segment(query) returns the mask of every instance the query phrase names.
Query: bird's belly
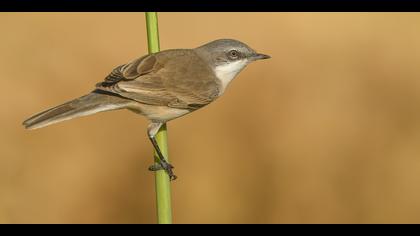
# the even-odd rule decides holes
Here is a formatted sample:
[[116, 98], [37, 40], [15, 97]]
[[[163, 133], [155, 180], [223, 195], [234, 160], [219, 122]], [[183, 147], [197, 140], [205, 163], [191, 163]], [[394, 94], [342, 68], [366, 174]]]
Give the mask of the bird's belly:
[[129, 109], [133, 111], [144, 116], [148, 119], [152, 121], [157, 121], [164, 122], [177, 118], [186, 114], [190, 112], [189, 110], [184, 109], [172, 108], [165, 106], [158, 106], [143, 104], [139, 103]]

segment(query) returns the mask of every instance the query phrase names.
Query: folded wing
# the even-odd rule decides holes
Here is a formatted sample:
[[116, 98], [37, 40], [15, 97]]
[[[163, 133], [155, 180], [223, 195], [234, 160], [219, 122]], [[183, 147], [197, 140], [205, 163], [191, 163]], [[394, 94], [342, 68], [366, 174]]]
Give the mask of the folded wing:
[[126, 98], [134, 100], [138, 102], [151, 105], [166, 106], [176, 108], [194, 110], [206, 105], [213, 101], [219, 95], [219, 86], [218, 81], [210, 68], [191, 50], [170, 50], [173, 52], [167, 53], [158, 53], [145, 56], [135, 60], [130, 63], [117, 67], [107, 76], [103, 82], [97, 84], [97, 89], [114, 93]]

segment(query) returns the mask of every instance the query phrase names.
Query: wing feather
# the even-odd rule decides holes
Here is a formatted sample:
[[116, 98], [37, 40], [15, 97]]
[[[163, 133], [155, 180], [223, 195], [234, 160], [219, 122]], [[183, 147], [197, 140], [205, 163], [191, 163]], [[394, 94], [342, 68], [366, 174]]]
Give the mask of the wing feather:
[[135, 60], [130, 63], [117, 67], [107, 76], [103, 82], [97, 84], [97, 89], [115, 93], [121, 96], [146, 104], [194, 110], [206, 105], [214, 100], [219, 95], [219, 83], [211, 69], [208, 65], [191, 50], [172, 50], [172, 53], [157, 53], [145, 56]]

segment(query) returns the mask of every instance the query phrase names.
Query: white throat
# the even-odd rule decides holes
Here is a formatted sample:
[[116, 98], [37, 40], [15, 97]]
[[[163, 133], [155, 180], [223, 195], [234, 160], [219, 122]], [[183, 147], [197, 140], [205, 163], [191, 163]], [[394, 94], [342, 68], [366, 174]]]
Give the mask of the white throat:
[[228, 85], [242, 69], [246, 66], [248, 61], [246, 59], [242, 60], [223, 65], [216, 66], [214, 70], [217, 77], [221, 82], [222, 87], [220, 93], [221, 94], [223, 93]]

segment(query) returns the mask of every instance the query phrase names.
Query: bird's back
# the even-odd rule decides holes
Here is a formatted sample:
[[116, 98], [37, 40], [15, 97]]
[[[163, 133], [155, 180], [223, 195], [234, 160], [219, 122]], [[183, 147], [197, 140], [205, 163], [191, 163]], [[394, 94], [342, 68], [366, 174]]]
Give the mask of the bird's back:
[[220, 87], [220, 83], [213, 71], [206, 62], [191, 49], [174, 49], [163, 51], [139, 58], [125, 65], [116, 68], [107, 78], [104, 82], [98, 84], [97, 88], [103, 90], [115, 93], [119, 95], [145, 104], [165, 106], [193, 110], [208, 104], [215, 99], [219, 95]]

